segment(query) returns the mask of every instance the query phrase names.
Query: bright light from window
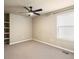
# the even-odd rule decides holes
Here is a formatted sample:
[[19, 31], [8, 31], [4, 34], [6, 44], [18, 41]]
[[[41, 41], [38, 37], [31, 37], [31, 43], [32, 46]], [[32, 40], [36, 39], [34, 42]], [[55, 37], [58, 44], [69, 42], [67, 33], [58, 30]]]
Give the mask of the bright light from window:
[[57, 15], [57, 38], [59, 39], [63, 39], [73, 41], [74, 39], [74, 18], [73, 11], [71, 12], [66, 12], [62, 14], [62, 13]]

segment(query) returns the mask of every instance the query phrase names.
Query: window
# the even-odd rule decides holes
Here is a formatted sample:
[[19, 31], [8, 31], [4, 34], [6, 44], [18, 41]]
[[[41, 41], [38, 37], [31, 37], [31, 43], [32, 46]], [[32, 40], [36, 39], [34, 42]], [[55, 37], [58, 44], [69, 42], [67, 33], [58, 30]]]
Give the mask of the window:
[[72, 41], [74, 40], [74, 14], [73, 13], [75, 12], [71, 11], [67, 11], [69, 12], [65, 12], [57, 14], [57, 39], [60, 39]]

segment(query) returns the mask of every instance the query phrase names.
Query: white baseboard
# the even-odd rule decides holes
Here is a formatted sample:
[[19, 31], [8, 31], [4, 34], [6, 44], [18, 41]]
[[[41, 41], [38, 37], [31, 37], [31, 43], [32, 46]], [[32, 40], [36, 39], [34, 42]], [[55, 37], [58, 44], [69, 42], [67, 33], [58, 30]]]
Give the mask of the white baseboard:
[[23, 42], [28, 41], [33, 39], [25, 39], [27, 40], [23, 40], [15, 42], [10, 43], [10, 45], [12, 45]]
[[35, 42], [36, 41], [49, 45], [54, 47], [57, 48], [67, 51], [72, 52], [70, 53], [74, 53], [74, 51], [61, 47], [50, 43], [44, 42], [40, 40], [36, 40], [35, 38]]

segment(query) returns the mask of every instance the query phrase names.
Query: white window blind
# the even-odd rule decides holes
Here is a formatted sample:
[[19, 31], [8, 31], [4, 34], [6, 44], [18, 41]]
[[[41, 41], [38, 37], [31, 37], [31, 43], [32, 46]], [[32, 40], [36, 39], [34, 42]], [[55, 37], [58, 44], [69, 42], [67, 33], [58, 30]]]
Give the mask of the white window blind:
[[57, 15], [57, 38], [60, 39], [72, 41], [74, 40], [74, 14], [73, 13], [75, 12], [72, 11], [67, 12], [61, 13]]

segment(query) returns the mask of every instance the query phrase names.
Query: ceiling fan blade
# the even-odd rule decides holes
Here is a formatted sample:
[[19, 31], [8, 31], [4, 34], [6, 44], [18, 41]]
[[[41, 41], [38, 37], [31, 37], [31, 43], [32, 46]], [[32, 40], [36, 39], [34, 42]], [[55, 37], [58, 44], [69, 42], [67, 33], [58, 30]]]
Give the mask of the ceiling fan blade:
[[31, 9], [32, 9], [32, 6], [28, 7]]
[[34, 14], [39, 15], [41, 14], [37, 13], [33, 12], [35, 13]]
[[26, 10], [31, 11], [26, 7], [23, 8], [28, 9]]
[[30, 11], [32, 11], [32, 6], [28, 7], [30, 8]]
[[37, 9], [37, 10], [32, 11], [34, 12], [38, 12], [43, 10], [41, 9]]

